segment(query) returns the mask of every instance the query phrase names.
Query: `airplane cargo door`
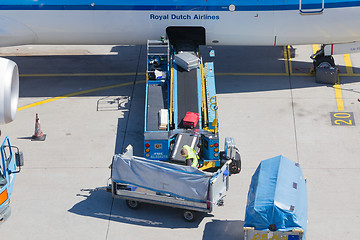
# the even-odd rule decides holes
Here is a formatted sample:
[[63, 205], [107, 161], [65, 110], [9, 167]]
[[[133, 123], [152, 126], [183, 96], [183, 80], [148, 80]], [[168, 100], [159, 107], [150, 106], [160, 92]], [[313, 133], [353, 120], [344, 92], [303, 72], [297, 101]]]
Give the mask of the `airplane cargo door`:
[[324, 10], [324, 1], [326, 0], [299, 0], [299, 8], [300, 14], [305, 15], [311, 15], [318, 14], [322, 14]]

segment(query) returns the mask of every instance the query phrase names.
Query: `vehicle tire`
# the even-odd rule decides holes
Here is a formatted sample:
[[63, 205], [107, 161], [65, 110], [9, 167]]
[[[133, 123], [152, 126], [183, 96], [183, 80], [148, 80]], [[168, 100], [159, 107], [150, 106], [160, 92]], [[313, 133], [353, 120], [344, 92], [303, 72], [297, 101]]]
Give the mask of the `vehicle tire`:
[[317, 58], [316, 56], [314, 63], [313, 61], [315, 72], [317, 67], [335, 67], [335, 62], [333, 57], [331, 56], [318, 56]]
[[183, 217], [185, 221], [189, 222], [193, 222], [194, 221], [196, 217], [196, 213], [194, 211], [186, 210], [183, 213]]
[[131, 209], [138, 209], [140, 207], [140, 203], [138, 201], [132, 200], [126, 200], [126, 205]]

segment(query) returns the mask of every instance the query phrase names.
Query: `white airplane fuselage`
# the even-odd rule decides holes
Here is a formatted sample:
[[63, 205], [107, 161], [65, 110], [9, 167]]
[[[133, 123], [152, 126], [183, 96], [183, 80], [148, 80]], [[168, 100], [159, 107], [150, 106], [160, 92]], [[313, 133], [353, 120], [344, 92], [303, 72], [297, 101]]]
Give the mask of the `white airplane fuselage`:
[[[90, 1], [79, 1], [78, 6], [75, 1], [66, 1], [54, 5], [54, 1], [44, 0], [31, 1], [27, 0], [14, 0], [19, 5], [5, 5], [10, 0], [4, 0], [5, 3], [0, 3], [0, 46], [6, 46], [26, 44], [57, 44], [61, 45], [84, 44], [144, 44], [147, 39], [157, 39], [161, 36], [166, 36], [166, 28], [170, 26], [193, 26], [206, 28], [206, 45], [269, 45], [308, 44], [319, 43], [324, 44], [360, 41], [360, 3], [358, 7], [356, 2], [352, 5], [348, 6], [341, 1], [329, 3], [330, 8], [327, 8], [327, 0], [321, 1], [317, 0], [306, 0], [309, 5], [296, 1], [272, 1], [271, 8], [267, 2], [246, 0], [222, 1], [209, 0], [179, 1], [174, 0], [162, 1], [116, 1], [112, 0]], [[317, 5], [311, 5], [313, 1], [317, 2]]]
[[[182, 44], [192, 42], [196, 44], [217, 45], [241, 45], [276, 46], [302, 44], [323, 44], [322, 50], [317, 52], [315, 62], [327, 61], [334, 66], [331, 56], [336, 52], [360, 52], [360, 0], [159, 0], [155, 1], [145, 0], [0, 0], [0, 47], [30, 44], [49, 45], [120, 45], [145, 44], [147, 39], [158, 39], [162, 36], [168, 36], [176, 47], [177, 41]], [[8, 123], [14, 119], [17, 108], [17, 103], [19, 88], [18, 69], [15, 63], [7, 59], [0, 59], [0, 124]], [[336, 50], [335, 45], [339, 46]]]

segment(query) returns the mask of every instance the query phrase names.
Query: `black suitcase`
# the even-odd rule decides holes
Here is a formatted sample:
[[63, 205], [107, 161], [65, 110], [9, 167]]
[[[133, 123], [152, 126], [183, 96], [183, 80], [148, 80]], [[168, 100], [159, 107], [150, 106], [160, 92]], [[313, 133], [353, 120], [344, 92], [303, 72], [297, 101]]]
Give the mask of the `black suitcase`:
[[336, 84], [338, 81], [338, 68], [330, 67], [317, 67], [316, 70], [316, 74], [315, 79], [316, 83], [331, 84]]

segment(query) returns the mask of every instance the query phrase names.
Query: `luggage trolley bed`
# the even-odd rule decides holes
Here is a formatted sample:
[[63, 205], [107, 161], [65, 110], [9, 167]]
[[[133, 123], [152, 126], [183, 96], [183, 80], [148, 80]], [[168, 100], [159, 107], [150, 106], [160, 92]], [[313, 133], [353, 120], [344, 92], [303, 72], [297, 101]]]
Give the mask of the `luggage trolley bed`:
[[229, 166], [231, 160], [215, 173], [204, 172], [198, 169], [188, 166], [173, 164], [165, 162], [147, 159], [133, 156], [132, 148], [129, 144], [125, 153], [113, 156], [111, 176], [111, 190], [113, 198], [118, 198], [125, 199], [128, 207], [132, 209], [138, 209], [141, 202], [167, 206], [176, 208], [183, 209], [183, 216], [186, 221], [194, 221], [197, 212], [211, 212], [214, 205], [222, 206], [224, 201], [225, 194], [229, 187]]

